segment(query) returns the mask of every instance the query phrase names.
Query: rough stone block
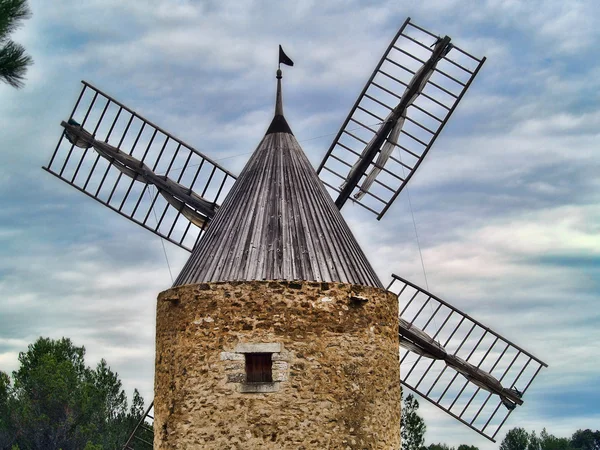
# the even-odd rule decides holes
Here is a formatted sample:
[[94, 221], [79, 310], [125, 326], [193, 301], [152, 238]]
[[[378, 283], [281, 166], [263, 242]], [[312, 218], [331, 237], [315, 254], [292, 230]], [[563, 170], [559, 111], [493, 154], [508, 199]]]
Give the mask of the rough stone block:
[[244, 393], [271, 393], [279, 391], [279, 383], [275, 382], [270, 383], [243, 383], [240, 385], [239, 392]]
[[235, 361], [228, 363], [224, 364], [224, 369], [227, 371], [238, 371], [243, 372], [245, 369], [245, 365], [243, 361]]
[[273, 370], [277, 370], [284, 371], [288, 369], [288, 363], [283, 361], [272, 362], [272, 368]]
[[280, 382], [287, 381], [288, 378], [287, 373], [286, 371], [278, 371], [274, 370], [272, 375], [274, 383], [275, 382]]
[[289, 361], [290, 355], [288, 351], [282, 350], [281, 352], [272, 354], [272, 361]]
[[220, 355], [220, 360], [223, 361], [233, 360], [234, 361], [242, 361], [245, 359], [243, 354], [232, 352], [221, 352]]
[[235, 352], [240, 353], [277, 353], [281, 352], [282, 347], [280, 343], [241, 343], [235, 346]]
[[245, 373], [239, 373], [235, 372], [237, 373], [231, 373], [227, 374], [227, 382], [230, 383], [244, 383], [246, 379]]

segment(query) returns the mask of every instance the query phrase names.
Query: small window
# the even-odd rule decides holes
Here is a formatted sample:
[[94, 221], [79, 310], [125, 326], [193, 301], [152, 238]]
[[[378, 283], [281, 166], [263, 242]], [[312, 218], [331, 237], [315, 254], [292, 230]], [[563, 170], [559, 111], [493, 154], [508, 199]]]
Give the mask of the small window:
[[272, 353], [245, 353], [246, 383], [264, 383], [273, 381], [272, 372]]

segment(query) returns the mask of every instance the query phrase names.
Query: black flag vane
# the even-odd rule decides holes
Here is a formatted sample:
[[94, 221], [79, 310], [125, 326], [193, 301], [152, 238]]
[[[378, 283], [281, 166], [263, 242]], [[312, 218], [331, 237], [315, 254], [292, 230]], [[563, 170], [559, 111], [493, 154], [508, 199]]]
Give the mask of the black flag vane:
[[283, 50], [281, 45], [279, 45], [279, 65], [284, 64], [289, 66], [293, 66], [294, 62], [287, 56]]

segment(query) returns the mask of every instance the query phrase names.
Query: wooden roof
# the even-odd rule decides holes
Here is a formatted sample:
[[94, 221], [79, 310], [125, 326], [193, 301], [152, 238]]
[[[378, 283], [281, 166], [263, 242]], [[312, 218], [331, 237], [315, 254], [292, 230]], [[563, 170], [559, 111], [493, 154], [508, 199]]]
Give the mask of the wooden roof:
[[198, 244], [175, 282], [174, 286], [219, 281], [287, 280], [338, 282], [369, 286], [382, 287], [381, 283], [347, 225], [291, 131], [283, 115], [280, 75], [278, 71], [278, 86], [275, 116], [266, 134], [251, 157], [223, 203], [213, 218], [205, 235]]

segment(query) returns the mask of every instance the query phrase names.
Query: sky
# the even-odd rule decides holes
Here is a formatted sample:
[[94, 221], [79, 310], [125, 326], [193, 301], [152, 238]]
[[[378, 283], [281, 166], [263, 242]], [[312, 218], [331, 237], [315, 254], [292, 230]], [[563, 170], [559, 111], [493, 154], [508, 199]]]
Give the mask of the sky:
[[[86, 348], [90, 366], [104, 357], [121, 378], [129, 394], [137, 387], [148, 402], [152, 397], [156, 295], [172, 283], [160, 239], [114, 213], [43, 171], [79, 92], [85, 79], [238, 174], [272, 118], [278, 43], [283, 46], [296, 65], [284, 71], [285, 116], [312, 163], [316, 167], [388, 43], [408, 15], [416, 23], [451, 40], [474, 55], [487, 57], [486, 63], [416, 175], [381, 221], [354, 205], [344, 206], [343, 214], [385, 285], [393, 272], [423, 286], [477, 318], [548, 363], [498, 437], [516, 425], [568, 437], [578, 428], [598, 428], [600, 395], [600, 313], [597, 306], [600, 289], [600, 57], [600, 9], [594, 1], [343, 1], [253, 2], [131, 1], [31, 2], [33, 16], [14, 36], [36, 60], [21, 91], [0, 84], [0, 370], [10, 372], [18, 367], [17, 355], [39, 336], [68, 337]], [[426, 443], [473, 444], [483, 450], [499, 447], [422, 401], [420, 410], [427, 423]], [[167, 259], [174, 277], [184, 264], [188, 253], [166, 242]]]

